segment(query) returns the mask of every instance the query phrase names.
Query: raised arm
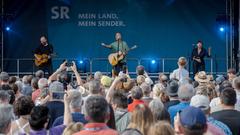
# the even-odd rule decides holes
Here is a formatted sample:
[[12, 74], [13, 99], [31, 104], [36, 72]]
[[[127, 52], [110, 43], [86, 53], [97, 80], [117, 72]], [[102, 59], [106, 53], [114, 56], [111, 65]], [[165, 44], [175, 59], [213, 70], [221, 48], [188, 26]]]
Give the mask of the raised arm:
[[78, 73], [76, 65], [74, 61], [72, 61], [73, 65], [72, 64], [71, 68], [75, 75], [76, 76], [77, 84], [83, 86], [83, 84], [80, 74]]
[[122, 78], [120, 77], [116, 77], [113, 82], [106, 94], [106, 99], [108, 102], [109, 104], [111, 102], [114, 92], [116, 85], [120, 82]]
[[64, 123], [63, 124], [67, 126], [68, 125], [73, 122], [72, 117], [70, 110], [70, 101], [72, 97], [72, 93], [70, 92], [66, 92], [64, 95]]
[[112, 46], [110, 45], [104, 44], [106, 43], [101, 43], [102, 46], [108, 48], [112, 48]]
[[67, 61], [64, 61], [60, 66], [48, 79], [48, 81], [49, 83], [53, 81], [57, 80], [57, 75], [66, 69], [66, 65]]

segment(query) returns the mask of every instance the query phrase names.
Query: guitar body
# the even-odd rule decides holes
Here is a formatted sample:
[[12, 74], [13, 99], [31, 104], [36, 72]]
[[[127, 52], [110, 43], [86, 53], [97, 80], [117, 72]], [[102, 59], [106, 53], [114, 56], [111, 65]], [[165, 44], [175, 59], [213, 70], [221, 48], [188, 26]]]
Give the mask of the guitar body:
[[[35, 58], [35, 64], [36, 66], [40, 66], [45, 63], [47, 63], [49, 59], [48, 60], [48, 55], [44, 54], [41, 55], [37, 54], [36, 55], [36, 56], [38, 59]], [[41, 60], [38, 60], [39, 59]]]
[[117, 65], [119, 61], [121, 61], [124, 57], [124, 55], [122, 54], [119, 55], [119, 53], [111, 53], [108, 57], [109, 63], [113, 66]]
[[[123, 60], [125, 56], [123, 53], [124, 52], [118, 51], [120, 52], [112, 53], [108, 56], [109, 63], [113, 66], [117, 65], [119, 61]], [[137, 46], [135, 45], [128, 50], [129, 51], [137, 48]]]

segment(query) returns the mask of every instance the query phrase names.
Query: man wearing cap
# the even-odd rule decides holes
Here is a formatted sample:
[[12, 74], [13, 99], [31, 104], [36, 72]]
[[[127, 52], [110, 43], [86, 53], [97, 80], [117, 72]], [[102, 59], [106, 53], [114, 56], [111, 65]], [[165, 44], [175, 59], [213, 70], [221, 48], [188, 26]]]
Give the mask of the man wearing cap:
[[205, 116], [201, 109], [195, 107], [189, 106], [178, 113], [174, 120], [174, 127], [176, 134], [193, 135], [203, 135], [207, 130], [207, 121]]
[[179, 104], [180, 102], [178, 98], [178, 86], [179, 88], [178, 82], [174, 80], [170, 80], [168, 83], [166, 91], [167, 89], [167, 92], [166, 92], [169, 97], [170, 101], [169, 101], [165, 103], [164, 102], [164, 107], [167, 109], [172, 106]]
[[198, 94], [194, 96], [191, 99], [190, 106], [198, 107], [199, 108], [204, 112], [207, 119], [208, 131], [209, 132], [213, 134], [214, 135], [232, 135], [232, 133], [228, 126], [223, 123], [219, 121], [214, 119], [214, 118], [209, 116], [210, 112], [210, 110], [209, 103], [210, 105], [209, 97], [208, 97], [204, 95], [200, 95]]
[[64, 112], [64, 105], [63, 100], [64, 92], [64, 88], [63, 84], [57, 81], [56, 81], [52, 83], [51, 83], [49, 87], [49, 89], [50, 101], [46, 103], [47, 108], [48, 106], [50, 118], [49, 120], [48, 127], [47, 126], [48, 130], [52, 125], [55, 119], [61, 116], [63, 116]]
[[7, 72], [1, 72], [0, 75], [0, 86], [7, 84], [10, 84], [8, 83], [9, 81], [9, 76]]

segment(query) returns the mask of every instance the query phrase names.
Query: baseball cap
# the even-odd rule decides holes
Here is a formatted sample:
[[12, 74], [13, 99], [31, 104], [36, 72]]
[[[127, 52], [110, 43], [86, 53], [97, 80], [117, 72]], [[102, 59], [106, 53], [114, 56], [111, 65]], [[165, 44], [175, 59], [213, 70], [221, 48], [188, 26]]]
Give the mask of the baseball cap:
[[204, 95], [200, 95], [198, 94], [194, 96], [191, 98], [190, 106], [198, 107], [199, 108], [203, 110], [205, 110], [209, 108], [209, 106], [210, 102], [208, 97]]
[[191, 130], [195, 130], [204, 129], [204, 128], [206, 125], [207, 124], [206, 117], [202, 110], [199, 108], [191, 106], [188, 107], [184, 109], [180, 112], [179, 113], [180, 121], [182, 125], [186, 128], [190, 129]]
[[51, 83], [49, 87], [50, 92], [55, 93], [64, 93], [64, 88], [63, 84], [57, 81], [54, 81], [56, 82]]
[[0, 80], [5, 81], [7, 81], [9, 78], [9, 76], [7, 72], [1, 72], [0, 76]]
[[167, 93], [167, 95], [170, 96], [177, 96], [178, 90], [178, 86], [179, 88], [178, 82], [174, 80], [170, 80], [168, 84], [167, 85], [167, 89], [166, 87]]

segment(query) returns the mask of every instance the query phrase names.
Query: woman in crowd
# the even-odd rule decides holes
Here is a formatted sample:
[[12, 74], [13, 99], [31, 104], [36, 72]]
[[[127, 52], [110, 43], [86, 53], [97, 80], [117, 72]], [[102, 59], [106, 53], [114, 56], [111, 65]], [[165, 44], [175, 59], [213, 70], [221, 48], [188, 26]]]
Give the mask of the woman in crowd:
[[136, 106], [132, 114], [130, 123], [128, 127], [129, 128], [133, 128], [137, 129], [144, 135], [149, 135], [147, 134], [149, 129], [154, 122], [153, 116], [151, 110], [147, 106], [143, 104], [140, 104]]
[[13, 122], [12, 121], [10, 134], [13, 135], [18, 135], [20, 133], [28, 133], [30, 130], [29, 121], [28, 123], [30, 113], [32, 109], [34, 106], [34, 104], [30, 97], [25, 96], [21, 96], [23, 97], [18, 98], [14, 104], [14, 111], [16, 115], [16, 116], [20, 117], [18, 119]]

